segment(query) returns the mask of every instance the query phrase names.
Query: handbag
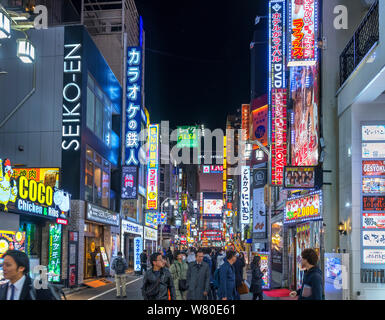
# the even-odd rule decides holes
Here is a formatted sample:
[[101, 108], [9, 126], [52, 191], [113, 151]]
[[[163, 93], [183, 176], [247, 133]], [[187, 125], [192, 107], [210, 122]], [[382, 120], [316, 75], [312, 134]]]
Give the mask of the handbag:
[[[179, 279], [178, 284], [179, 291], [184, 292], [182, 291], [186, 291], [188, 290], [188, 286], [187, 281], [186, 279]], [[180, 278], [180, 273], [177, 271], [178, 274], [178, 278]], [[180, 266], [180, 272], [181, 270], [182, 266], [181, 268]], [[177, 266], [176, 269], [177, 270]]]
[[247, 294], [249, 293], [249, 289], [245, 282], [243, 280], [241, 284], [241, 286], [240, 284], [237, 288], [237, 290], [240, 295]]

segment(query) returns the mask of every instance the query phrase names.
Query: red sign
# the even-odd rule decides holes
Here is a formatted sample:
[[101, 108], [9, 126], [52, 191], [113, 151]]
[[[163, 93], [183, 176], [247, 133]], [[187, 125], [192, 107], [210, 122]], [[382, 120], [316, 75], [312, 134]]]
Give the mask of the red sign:
[[242, 133], [242, 140], [246, 141], [247, 140], [249, 139], [250, 135], [250, 105], [246, 104], [243, 104], [242, 107], [242, 130], [244, 130]]
[[365, 176], [385, 176], [385, 161], [377, 160], [364, 160], [362, 166], [362, 175]]
[[[252, 111], [253, 131], [252, 137], [260, 142], [265, 146], [267, 146], [268, 142], [268, 107], [267, 105]], [[253, 149], [258, 149], [259, 147], [255, 145], [253, 145]]]
[[272, 154], [271, 183], [274, 185], [283, 185], [284, 179], [284, 168], [287, 164], [287, 117], [286, 94], [287, 94], [286, 89], [274, 89], [272, 92]]
[[363, 196], [363, 210], [366, 211], [385, 211], [385, 196]]
[[68, 224], [68, 220], [64, 219], [57, 218], [56, 223], [58, 224], [67, 225]]

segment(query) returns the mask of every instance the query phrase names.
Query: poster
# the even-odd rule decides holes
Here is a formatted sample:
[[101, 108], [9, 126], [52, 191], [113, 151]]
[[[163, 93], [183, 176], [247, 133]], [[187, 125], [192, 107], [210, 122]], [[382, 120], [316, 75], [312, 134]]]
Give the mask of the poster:
[[221, 199], [204, 199], [204, 214], [222, 214], [223, 200]]
[[285, 188], [294, 188], [298, 189], [315, 188], [315, 167], [285, 167]]
[[48, 276], [48, 281], [57, 282], [61, 282], [61, 253], [62, 231], [62, 225], [58, 224], [49, 224], [49, 238], [48, 271], [49, 275]]
[[307, 196], [290, 199], [286, 201], [284, 221], [285, 223], [289, 223], [301, 221], [321, 219], [322, 217], [322, 197], [321, 193], [315, 193]]
[[362, 216], [362, 225], [363, 229], [385, 229], [385, 213], [363, 213]]
[[377, 177], [379, 178], [363, 178], [362, 181], [362, 192], [366, 194], [384, 194], [385, 192], [385, 178], [381, 178]]
[[301, 224], [297, 226], [297, 237], [296, 235], [297, 243], [297, 247], [296, 251], [297, 255], [296, 260], [297, 268], [297, 289], [301, 288], [304, 275], [304, 271], [302, 270], [301, 263], [302, 257], [301, 259], [301, 254], [303, 250], [307, 248], [311, 248], [312, 246], [311, 247], [310, 223], [304, 223], [306, 224]]
[[271, 250], [272, 270], [274, 271], [282, 273], [283, 271], [282, 267], [283, 267], [282, 263], [283, 241], [283, 226], [282, 222], [277, 222], [272, 224], [271, 231]]
[[293, 166], [317, 166], [319, 159], [319, 71], [319, 64], [309, 67], [294, 67], [290, 69], [291, 95], [293, 102], [293, 108], [294, 116], [292, 119], [292, 141], [291, 153]]
[[385, 161], [383, 160], [364, 160], [362, 164], [362, 175], [365, 176], [385, 176]]
[[59, 168], [13, 168], [13, 173], [12, 178], [16, 179], [21, 176], [25, 176], [28, 180], [34, 180], [34, 181], [43, 183], [46, 186], [54, 187], [59, 188]]
[[362, 244], [366, 247], [385, 247], [385, 231], [383, 230], [377, 231], [379, 230], [371, 230], [369, 231], [362, 231], [362, 236], [363, 240]]
[[364, 249], [363, 252], [363, 263], [366, 264], [381, 264], [381, 265], [385, 264], [385, 249]]
[[262, 288], [265, 289], [270, 289], [271, 286], [270, 279], [271, 281], [270, 276], [271, 271], [270, 268], [270, 263], [269, 254], [261, 253], [257, 253], [255, 254], [261, 257], [260, 266], [260, 268], [263, 273], [264, 269], [266, 272], [264, 272], [263, 278], [262, 278], [265, 284]]
[[21, 232], [5, 231], [0, 230], [0, 258], [1, 260], [3, 256], [7, 250], [16, 250], [25, 252], [26, 240], [25, 232]]
[[[263, 144], [265, 146], [269, 145], [268, 144], [268, 107], [267, 105], [252, 111], [252, 117], [253, 127], [252, 125], [253, 133], [252, 138], [253, 140], [257, 140]], [[258, 145], [253, 145], [253, 150], [258, 149]]]
[[385, 196], [363, 196], [363, 210], [366, 211], [385, 211]]

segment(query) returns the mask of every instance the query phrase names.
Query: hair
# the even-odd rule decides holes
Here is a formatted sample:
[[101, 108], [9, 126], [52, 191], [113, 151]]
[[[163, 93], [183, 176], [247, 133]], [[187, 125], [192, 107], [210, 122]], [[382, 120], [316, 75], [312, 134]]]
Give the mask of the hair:
[[200, 253], [206, 254], [205, 253], [204, 249], [200, 248], [196, 251], [196, 256], [199, 252]]
[[120, 251], [116, 254], [118, 254], [118, 256], [122, 256], [122, 252]]
[[153, 262], [155, 262], [158, 258], [158, 256], [162, 256], [163, 255], [158, 252], [154, 252], [156, 253], [151, 254], [150, 258], [150, 262], [153, 267]]
[[302, 259], [306, 259], [310, 265], [316, 265], [319, 259], [317, 254], [315, 250], [310, 248], [306, 249], [304, 249], [301, 254]]
[[205, 255], [206, 254], [210, 254], [211, 253], [211, 249], [208, 247], [202, 249]]
[[29, 259], [27, 254], [21, 251], [15, 250], [7, 250], [3, 257], [4, 259], [6, 255], [12, 257], [15, 262], [17, 266], [17, 268], [22, 267], [24, 267], [25, 268], [23, 272], [23, 274], [28, 274], [29, 272]]
[[259, 265], [261, 258], [259, 255], [257, 255], [253, 257], [252, 264], [257, 265], [255, 266]]
[[183, 252], [179, 250], [175, 250], [174, 253], [174, 259], [177, 260], [178, 255], [183, 254], [181, 255], [185, 254]]
[[233, 258], [236, 254], [235, 251], [231, 250], [230, 250], [226, 252], [226, 259], [229, 260]]

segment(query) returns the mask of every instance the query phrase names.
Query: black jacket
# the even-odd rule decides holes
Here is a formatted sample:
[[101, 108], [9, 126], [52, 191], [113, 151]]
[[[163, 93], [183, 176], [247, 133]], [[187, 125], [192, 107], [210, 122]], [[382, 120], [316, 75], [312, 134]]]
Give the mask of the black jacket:
[[255, 293], [261, 293], [262, 291], [262, 285], [263, 273], [260, 269], [260, 266], [257, 265], [252, 263], [251, 266], [251, 275], [252, 275], [251, 279], [250, 292]]
[[[159, 276], [154, 272], [152, 268], [146, 272], [143, 280], [142, 293], [144, 300], [168, 300], [168, 289], [170, 291], [171, 300], [176, 300], [175, 288], [171, 274], [167, 268], [161, 268]], [[154, 296], [149, 296], [149, 291], [158, 293]], [[155, 290], [151, 290], [155, 288]]]
[[234, 267], [235, 275], [235, 282], [236, 288], [240, 286], [242, 284], [243, 278], [243, 269], [245, 266], [245, 262], [243, 258], [240, 258], [238, 257], [233, 266]]
[[144, 252], [143, 251], [140, 255], [140, 258], [141, 264], [147, 264], [147, 254]]
[[[322, 271], [318, 268], [320, 267], [315, 266], [309, 270], [305, 271], [304, 275], [303, 282], [301, 289], [299, 289], [297, 293], [299, 294], [299, 300], [324, 300], [323, 280], [322, 275]], [[311, 296], [307, 297], [303, 297], [303, 289], [305, 285], [311, 287]]]

